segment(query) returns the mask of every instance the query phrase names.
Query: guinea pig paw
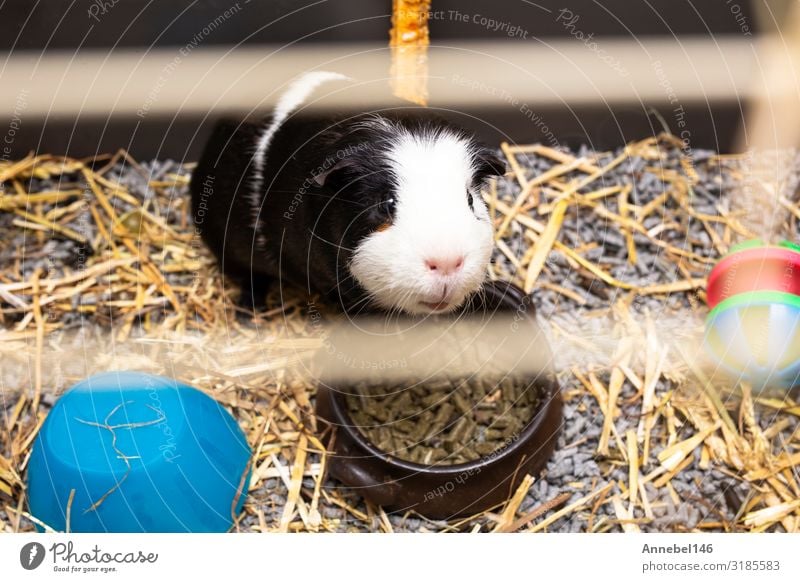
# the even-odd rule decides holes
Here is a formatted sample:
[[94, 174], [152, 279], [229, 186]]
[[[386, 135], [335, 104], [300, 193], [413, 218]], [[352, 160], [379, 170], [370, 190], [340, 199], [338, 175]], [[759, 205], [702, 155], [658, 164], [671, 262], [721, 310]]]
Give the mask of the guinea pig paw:
[[259, 311], [266, 309], [266, 297], [269, 286], [269, 281], [253, 280], [248, 279], [239, 283], [240, 293], [235, 304], [235, 310], [236, 316], [240, 321], [251, 320], [257, 317]]

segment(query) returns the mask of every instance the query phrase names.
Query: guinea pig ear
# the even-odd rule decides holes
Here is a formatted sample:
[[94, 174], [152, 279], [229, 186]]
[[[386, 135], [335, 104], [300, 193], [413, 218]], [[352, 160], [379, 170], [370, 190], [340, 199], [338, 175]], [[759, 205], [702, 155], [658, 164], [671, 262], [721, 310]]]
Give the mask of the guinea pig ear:
[[339, 176], [343, 175], [347, 169], [352, 168], [354, 164], [353, 160], [349, 158], [344, 158], [337, 161], [336, 163], [329, 167], [325, 167], [319, 172], [314, 175], [314, 181], [318, 186], [333, 185], [332, 182]]
[[507, 169], [505, 161], [493, 151], [487, 148], [481, 148], [478, 152], [475, 158], [476, 168], [476, 179], [479, 180], [494, 176], [501, 176], [505, 174]]

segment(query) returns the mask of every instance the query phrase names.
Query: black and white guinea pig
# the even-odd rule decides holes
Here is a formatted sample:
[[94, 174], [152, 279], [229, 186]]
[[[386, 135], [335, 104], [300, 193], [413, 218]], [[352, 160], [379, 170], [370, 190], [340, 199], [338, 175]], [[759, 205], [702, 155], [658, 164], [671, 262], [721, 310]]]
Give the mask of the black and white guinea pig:
[[394, 109], [389, 113], [367, 113], [323, 122], [299, 118], [296, 113], [320, 84], [348, 80], [335, 72], [312, 72], [299, 77], [282, 95], [271, 117], [259, 124], [221, 123], [216, 127], [193, 174], [191, 184], [194, 219], [201, 236], [219, 260], [223, 273], [242, 286], [243, 305], [260, 304], [271, 281], [288, 281], [339, 304], [348, 312], [379, 309], [415, 314], [444, 313], [455, 309], [483, 283], [493, 246], [493, 236], [487, 208], [479, 192], [487, 179], [505, 173], [504, 161], [466, 134], [421, 109]]

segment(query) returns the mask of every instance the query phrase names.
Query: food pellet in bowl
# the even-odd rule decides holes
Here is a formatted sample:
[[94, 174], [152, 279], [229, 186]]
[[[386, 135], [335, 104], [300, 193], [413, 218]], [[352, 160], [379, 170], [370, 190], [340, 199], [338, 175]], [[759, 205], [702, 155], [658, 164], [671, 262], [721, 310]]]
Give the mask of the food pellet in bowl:
[[353, 423], [364, 436], [383, 452], [407, 461], [423, 464], [462, 464], [487, 456], [513, 442], [534, 417], [541, 404], [541, 388], [521, 378], [509, 376], [483, 376], [467, 378], [438, 379], [396, 386], [380, 386], [366, 382], [355, 385], [346, 397], [348, 411]]

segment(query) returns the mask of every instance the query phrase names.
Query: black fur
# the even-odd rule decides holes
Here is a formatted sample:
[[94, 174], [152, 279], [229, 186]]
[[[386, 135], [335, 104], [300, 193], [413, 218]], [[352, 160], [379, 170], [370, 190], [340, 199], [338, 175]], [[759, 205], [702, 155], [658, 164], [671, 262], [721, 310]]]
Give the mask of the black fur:
[[[242, 288], [243, 303], [248, 306], [260, 304], [270, 282], [275, 279], [303, 287], [309, 294], [317, 293], [346, 309], [369, 308], [365, 292], [349, 273], [347, 268], [353, 251], [362, 239], [393, 219], [395, 182], [385, 154], [396, 131], [376, 122], [377, 116], [369, 114], [326, 122], [290, 117], [275, 133], [267, 150], [259, 196], [260, 203], [255, 228], [252, 199], [255, 176], [253, 157], [258, 136], [269, 123], [221, 122], [215, 129], [192, 176], [191, 187], [195, 223], [203, 239], [215, 254], [225, 275], [234, 279]], [[414, 132], [442, 130], [445, 123], [422, 112], [395, 112], [388, 119]], [[476, 146], [476, 184], [505, 171], [504, 163], [490, 150]]]

